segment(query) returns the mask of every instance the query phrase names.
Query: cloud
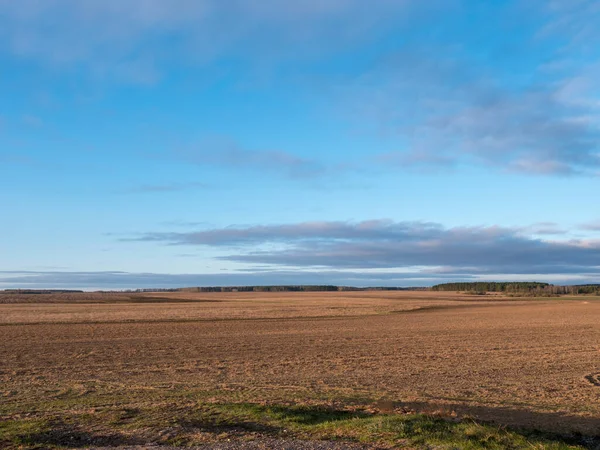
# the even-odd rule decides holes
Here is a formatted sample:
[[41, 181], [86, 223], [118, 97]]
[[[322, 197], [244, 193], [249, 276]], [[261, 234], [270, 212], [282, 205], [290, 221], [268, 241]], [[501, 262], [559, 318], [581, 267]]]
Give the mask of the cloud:
[[209, 222], [203, 221], [195, 221], [173, 220], [168, 220], [170, 221], [165, 221], [161, 223], [161, 225], [169, 227], [191, 227], [210, 226]]
[[133, 83], [150, 84], [159, 80], [164, 64], [180, 63], [192, 65], [217, 60], [225, 54], [258, 60], [274, 55], [280, 58], [325, 52], [350, 43], [360, 43], [371, 34], [375, 26], [391, 25], [394, 16], [396, 25], [405, 19], [409, 11], [420, 3], [413, 0], [380, 0], [375, 8], [358, 0], [305, 0], [298, 2], [282, 2], [278, 0], [177, 0], [170, 2], [159, 0], [45, 0], [22, 0], [18, 1], [0, 0], [0, 39], [6, 52], [52, 66], [83, 67], [96, 76], [114, 78]]
[[540, 222], [521, 228], [521, 232], [528, 235], [564, 235], [568, 234], [568, 230], [561, 227], [556, 223], [552, 222]]
[[[397, 141], [396, 150], [373, 156], [371, 163], [388, 168], [454, 170], [464, 166], [480, 166], [525, 174], [571, 176], [600, 174], [600, 103], [598, 95], [600, 33], [597, 26], [600, 14], [595, 0], [508, 2], [477, 8], [464, 1], [379, 0], [375, 6], [360, 0], [311, 0], [284, 2], [277, 0], [177, 0], [173, 3], [160, 0], [19, 0], [0, 0], [0, 50], [54, 68], [71, 68], [94, 76], [152, 85], [173, 68], [207, 67], [220, 70], [219, 62], [244, 62], [258, 66], [268, 59], [278, 66], [292, 61], [295, 84], [310, 78], [315, 71], [300, 62], [326, 61], [330, 55], [345, 55], [367, 49], [374, 62], [370, 69], [364, 61], [349, 70], [324, 70], [325, 104], [337, 103], [340, 110], [349, 111], [362, 127], [382, 129]], [[228, 144], [222, 153], [187, 149], [184, 156], [197, 164], [265, 168], [299, 178], [326, 172], [320, 163], [288, 153], [283, 149], [245, 149]], [[463, 9], [487, 10], [485, 33], [476, 26], [472, 34], [464, 33]], [[382, 36], [398, 42], [387, 55], [380, 56]], [[253, 71], [242, 65], [244, 77]], [[449, 11], [441, 21], [437, 17]]]
[[[446, 275], [431, 274], [383, 273], [372, 273], [332, 271], [274, 271], [261, 272], [204, 274], [181, 274], [135, 273], [116, 271], [94, 272], [22, 271], [0, 272], [0, 289], [26, 288], [31, 289], [67, 289], [106, 290], [152, 288], [172, 288], [196, 286], [221, 286], [327, 284], [354, 286], [389, 286], [430, 285], [442, 280], [447, 280]], [[470, 279], [467, 274], [460, 279]]]
[[440, 283], [449, 282], [481, 280], [526, 280], [547, 281], [560, 284], [588, 284], [597, 282], [600, 272], [578, 272], [574, 274], [566, 273], [558, 276], [512, 272], [508, 275], [483, 272], [472, 273], [440, 268], [436, 270], [423, 270], [416, 272], [341, 271], [333, 270], [306, 271], [290, 270], [264, 270], [210, 274], [183, 274], [141, 273], [117, 271], [89, 272], [45, 271], [0, 271], [0, 289], [63, 289], [108, 290], [166, 288], [173, 288], [197, 286], [237, 286], [260, 285], [330, 285], [363, 287], [368, 286], [429, 286]]
[[155, 184], [143, 185], [132, 188], [122, 191], [123, 193], [134, 194], [138, 193], [142, 194], [147, 193], [165, 193], [185, 191], [185, 190], [202, 189], [210, 188], [210, 185], [205, 183], [195, 182], [190, 182], [186, 183], [179, 183], [159, 184]]
[[[366, 84], [378, 86], [374, 91], [360, 86], [350, 86], [347, 90], [361, 93], [359, 103], [366, 105], [365, 114], [383, 126], [403, 141], [398, 150], [375, 156], [377, 162], [402, 168], [421, 167], [453, 168], [457, 166], [486, 166], [521, 173], [544, 175], [597, 175], [600, 169], [600, 102], [585, 101], [593, 97], [592, 73], [576, 75], [558, 80], [544, 79], [523, 87], [508, 86], [502, 78], [468, 73], [464, 67], [470, 66], [467, 61], [457, 62], [432, 68], [434, 62], [416, 62], [413, 68], [406, 70], [404, 65], [379, 69], [372, 76], [377, 79]], [[404, 102], [393, 102], [402, 97]], [[410, 59], [404, 64], [412, 65]]]
[[33, 158], [25, 155], [13, 153], [5, 153], [0, 155], [0, 164], [22, 165], [29, 166], [35, 166], [39, 165], [39, 162]]
[[39, 128], [44, 126], [44, 121], [40, 118], [34, 115], [26, 114], [27, 115], [23, 115], [21, 119], [24, 124], [32, 128]]
[[213, 166], [237, 170], [253, 170], [262, 173], [267, 171], [273, 174], [278, 174], [295, 179], [312, 178], [324, 175], [329, 168], [317, 161], [306, 158], [281, 150], [256, 150], [243, 148], [230, 139], [217, 137], [217, 138], [206, 139], [199, 144], [183, 146], [174, 150], [169, 156], [184, 162], [202, 166]]
[[390, 142], [397, 148], [373, 156], [372, 161], [385, 168], [453, 170], [464, 166], [489, 168], [502, 171], [545, 176], [596, 176], [600, 174], [600, 100], [597, 81], [600, 77], [600, 34], [597, 25], [600, 15], [597, 2], [584, 0], [573, 2], [561, 1], [521, 3], [505, 2], [477, 9], [467, 2], [462, 6], [484, 15], [479, 19], [486, 22], [485, 31], [475, 24], [469, 33], [457, 28], [458, 18], [450, 14], [445, 21], [435, 23], [435, 37], [406, 35], [404, 44], [377, 58], [360, 72], [331, 82], [330, 89], [342, 114], [357, 126], [384, 139], [388, 149]]
[[600, 231], [600, 221], [594, 221], [596, 222], [591, 222], [581, 225], [581, 229], [588, 231]]
[[376, 162], [387, 166], [398, 167], [405, 167], [412, 168], [416, 167], [442, 170], [452, 170], [457, 166], [457, 162], [456, 158], [450, 155], [441, 155], [429, 150], [420, 149], [409, 152], [404, 152], [394, 151], [381, 154], [375, 157]]
[[600, 19], [600, 6], [596, 0], [552, 0], [541, 3], [549, 17], [548, 22], [539, 33], [540, 37], [545, 37], [549, 36], [554, 37], [559, 36], [567, 40], [568, 46], [567, 50], [572, 51], [573, 49], [585, 53], [590, 52], [597, 55], [598, 50], [597, 45], [600, 41], [600, 31], [596, 25]]
[[187, 233], [148, 233], [135, 240], [150, 241], [166, 241], [178, 244], [193, 245], [226, 246], [243, 244], [250, 245], [261, 244], [267, 242], [322, 241], [359, 240], [370, 239], [375, 240], [392, 239], [401, 235], [405, 238], [411, 236], [415, 238], [428, 234], [434, 229], [438, 229], [442, 226], [436, 224], [407, 222], [403, 224], [385, 220], [372, 220], [355, 224], [347, 222], [306, 222], [297, 224], [281, 225], [263, 225], [247, 227], [232, 227]]
[[429, 274], [441, 267], [462, 274], [555, 274], [598, 273], [600, 266], [600, 240], [559, 240], [541, 239], [532, 235], [561, 234], [560, 230], [548, 224], [538, 224], [531, 227], [512, 228], [495, 226], [479, 226], [446, 228], [440, 224], [417, 222], [395, 222], [384, 219], [360, 222], [309, 222], [294, 224], [218, 228], [192, 232], [148, 233], [130, 240], [167, 243], [172, 245], [205, 246], [227, 249], [230, 253], [218, 259], [243, 263], [305, 269], [325, 268], [337, 270], [408, 270], [418, 274], [425, 269]]

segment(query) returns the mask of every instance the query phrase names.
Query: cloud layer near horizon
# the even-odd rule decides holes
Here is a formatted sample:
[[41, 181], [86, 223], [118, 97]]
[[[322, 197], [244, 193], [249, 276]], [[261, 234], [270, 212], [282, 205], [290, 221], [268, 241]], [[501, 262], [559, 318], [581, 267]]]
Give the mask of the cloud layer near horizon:
[[[401, 273], [371, 273], [347, 271], [282, 271], [216, 273], [212, 274], [183, 274], [137, 273], [111, 271], [91, 272], [43, 271], [0, 271], [0, 289], [13, 288], [108, 290], [150, 288], [173, 288], [197, 286], [237, 286], [260, 285], [323, 285], [356, 286], [420, 286], [429, 285], [450, 280], [446, 275]], [[468, 280], [473, 277], [461, 274], [460, 279]]]
[[565, 232], [552, 223], [542, 223], [524, 227], [477, 226], [448, 228], [436, 223], [372, 220], [360, 222], [309, 222], [293, 224], [216, 228], [190, 232], [148, 233], [130, 238], [122, 238], [123, 246], [132, 241], [154, 242], [172, 245], [218, 249], [224, 255], [215, 258], [242, 264], [241, 268], [213, 273], [191, 274], [139, 273], [113, 271], [99, 272], [37, 271], [0, 271], [0, 288], [58, 288], [103, 289], [168, 288], [188, 286], [296, 284], [329, 284], [355, 286], [425, 286], [452, 281], [485, 280], [515, 280], [546, 281], [559, 284], [594, 283], [600, 280], [600, 240], [569, 239]]
[[462, 273], [426, 273], [345, 271], [322, 270], [316, 271], [267, 271], [261, 272], [240, 272], [205, 274], [186, 274], [140, 273], [112, 271], [84, 272], [50, 271], [0, 271], [0, 289], [62, 289], [107, 290], [174, 288], [198, 286], [239, 286], [262, 285], [330, 285], [364, 287], [372, 286], [411, 287], [430, 286], [438, 283], [479, 280], [512, 281], [518, 280], [535, 281], [547, 281], [557, 284], [585, 284], [597, 282], [600, 272], [592, 273], [582, 273], [577, 276], [552, 277], [542, 276], [529, 276], [520, 274], [510, 275], [496, 275], [480, 276]]
[[[174, 245], [203, 246], [227, 249], [231, 254], [220, 258], [229, 261], [285, 267], [343, 269], [412, 269], [415, 273], [510, 274], [554, 274], [597, 273], [600, 267], [600, 240], [548, 239], [564, 232], [549, 224], [517, 228], [483, 226], [446, 228], [442, 224], [415, 222], [396, 222], [384, 220], [373, 220], [360, 222], [310, 222], [293, 224], [220, 228], [191, 232], [146, 233], [130, 240], [167, 243]], [[531, 234], [544, 235], [544, 239]]]

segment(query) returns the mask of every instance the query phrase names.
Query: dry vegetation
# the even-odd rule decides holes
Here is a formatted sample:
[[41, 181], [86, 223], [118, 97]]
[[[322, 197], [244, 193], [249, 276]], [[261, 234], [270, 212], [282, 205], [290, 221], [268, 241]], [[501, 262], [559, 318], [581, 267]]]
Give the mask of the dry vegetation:
[[[595, 297], [548, 299], [482, 298], [443, 292], [381, 292], [297, 293], [227, 293], [69, 294], [61, 300], [56, 294], [0, 298], [0, 445], [48, 448], [73, 438], [80, 445], [106, 445], [154, 442], [188, 444], [233, 437], [237, 439], [267, 435], [365, 440], [387, 446], [457, 445], [457, 436], [490, 432], [489, 445], [477, 446], [477, 438], [458, 448], [505, 448], [509, 445], [483, 425], [455, 421], [454, 417], [471, 417], [501, 425], [573, 436], [575, 444], [593, 446], [600, 429], [600, 301]], [[541, 449], [553, 445], [544, 436], [522, 438]], [[435, 434], [420, 422], [418, 428], [411, 420], [433, 421]]]

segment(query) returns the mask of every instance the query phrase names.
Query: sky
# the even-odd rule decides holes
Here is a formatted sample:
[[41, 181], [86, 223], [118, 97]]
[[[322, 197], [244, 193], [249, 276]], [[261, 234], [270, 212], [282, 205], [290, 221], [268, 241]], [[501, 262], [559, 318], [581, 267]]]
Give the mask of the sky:
[[332, 284], [358, 286], [427, 286], [446, 281], [531, 280], [565, 284], [600, 282], [600, 3], [595, 0], [427, 0], [297, 0], [0, 0], [0, 288], [116, 289], [220, 285], [293, 284]]

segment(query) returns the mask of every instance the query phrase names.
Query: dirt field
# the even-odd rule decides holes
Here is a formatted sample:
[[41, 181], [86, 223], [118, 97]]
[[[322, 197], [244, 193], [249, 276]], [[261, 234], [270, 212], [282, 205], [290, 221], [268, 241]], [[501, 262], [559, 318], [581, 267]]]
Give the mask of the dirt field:
[[[0, 422], [38, 419], [77, 420], [118, 411], [143, 411], [154, 408], [183, 408], [195, 402], [306, 405], [443, 413], [450, 417], [467, 415], [505, 425], [592, 436], [600, 435], [600, 300], [596, 296], [553, 299], [515, 299], [428, 292], [383, 292], [299, 293], [164, 293], [108, 298], [92, 294], [71, 294], [68, 304], [41, 294], [32, 299], [0, 298]], [[128, 418], [116, 420], [126, 427]]]

